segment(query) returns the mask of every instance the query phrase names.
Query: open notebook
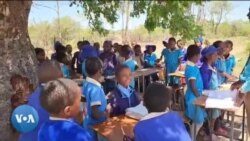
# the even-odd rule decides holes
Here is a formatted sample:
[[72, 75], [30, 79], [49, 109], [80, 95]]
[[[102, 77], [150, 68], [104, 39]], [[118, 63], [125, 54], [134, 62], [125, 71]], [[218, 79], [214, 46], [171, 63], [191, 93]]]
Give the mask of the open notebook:
[[140, 120], [141, 118], [148, 114], [148, 112], [146, 108], [143, 104], [142, 101], [140, 104], [134, 107], [128, 108], [126, 110], [126, 116], [136, 119]]
[[211, 108], [226, 109], [234, 109], [238, 108], [234, 106], [235, 100], [238, 92], [237, 91], [237, 90], [232, 91], [230, 90], [218, 90], [214, 91], [207, 91], [207, 95], [208, 97], [206, 101], [205, 107], [207, 108]]

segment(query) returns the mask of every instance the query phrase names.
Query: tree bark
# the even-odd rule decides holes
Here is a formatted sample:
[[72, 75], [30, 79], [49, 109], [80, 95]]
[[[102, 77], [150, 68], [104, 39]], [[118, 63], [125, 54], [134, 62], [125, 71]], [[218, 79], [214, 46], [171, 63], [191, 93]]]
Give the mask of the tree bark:
[[27, 77], [31, 80], [33, 84], [37, 85], [36, 62], [35, 55], [28, 34], [28, 17], [31, 7], [32, 1], [14, 1], [4, 0], [0, 2], [0, 115], [1, 113], [0, 120], [0, 140], [5, 141], [15, 141], [16, 139], [11, 130], [9, 121], [11, 112], [10, 98], [13, 93], [13, 91], [9, 81], [11, 76], [14, 74], [19, 74]]

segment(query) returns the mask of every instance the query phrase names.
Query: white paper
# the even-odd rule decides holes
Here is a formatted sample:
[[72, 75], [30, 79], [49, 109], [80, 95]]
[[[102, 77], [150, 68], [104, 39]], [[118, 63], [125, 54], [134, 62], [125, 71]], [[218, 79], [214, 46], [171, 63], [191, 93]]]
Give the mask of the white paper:
[[205, 107], [207, 108], [211, 108], [226, 109], [236, 109], [238, 108], [234, 106], [235, 101], [237, 94], [237, 90], [232, 91], [230, 90], [220, 90], [216, 91], [207, 91], [208, 94], [207, 95], [208, 97], [206, 101]]
[[143, 117], [148, 114], [148, 112], [146, 108], [143, 104], [142, 101], [140, 104], [134, 107], [128, 108], [126, 110], [126, 115], [133, 118], [137, 119], [141, 119]]
[[141, 71], [141, 72], [149, 70], [150, 69], [145, 68], [143, 69], [141, 69], [137, 71]]

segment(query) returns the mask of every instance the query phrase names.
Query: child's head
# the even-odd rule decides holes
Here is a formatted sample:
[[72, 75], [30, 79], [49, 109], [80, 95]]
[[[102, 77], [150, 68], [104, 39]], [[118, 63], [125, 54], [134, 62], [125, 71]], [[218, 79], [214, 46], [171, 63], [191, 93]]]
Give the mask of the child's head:
[[200, 48], [195, 45], [190, 45], [187, 49], [187, 59], [195, 63], [200, 59]]
[[134, 47], [134, 50], [135, 56], [139, 56], [142, 52], [141, 51], [141, 46], [138, 44], [137, 43]]
[[233, 42], [231, 40], [227, 40], [224, 42], [225, 46], [225, 55], [231, 54], [230, 53], [233, 49]]
[[182, 49], [183, 47], [184, 49], [185, 43], [184, 41], [180, 39], [180, 40], [177, 41], [177, 44], [178, 48]]
[[213, 45], [214, 47], [218, 49], [217, 55], [218, 54], [220, 56], [224, 55], [225, 51], [225, 43], [224, 45], [223, 41], [218, 40], [214, 42]]
[[72, 54], [72, 47], [69, 43], [67, 46], [66, 44], [66, 50], [68, 54]]
[[170, 89], [168, 89], [165, 85], [158, 83], [151, 83], [147, 88], [143, 97], [144, 104], [147, 109], [148, 109], [149, 113], [154, 112], [163, 112], [167, 110], [168, 107], [169, 109], [171, 98], [171, 94], [172, 94]]
[[37, 59], [39, 62], [40, 63], [41, 63], [46, 60], [46, 57], [44, 49], [40, 48], [35, 48], [35, 51]]
[[80, 50], [83, 43], [82, 41], [78, 41], [77, 43], [77, 47], [79, 51]]
[[209, 62], [213, 63], [217, 60], [218, 56], [218, 49], [217, 48], [213, 46], [209, 46], [209, 47], [203, 49], [202, 52], [203, 59], [201, 59], [205, 62], [209, 61]]
[[168, 44], [169, 49], [175, 49], [176, 43], [176, 39], [173, 37], [171, 37], [170, 39], [169, 37]]
[[100, 50], [100, 46], [99, 42], [95, 42], [93, 45], [93, 46], [98, 52]]
[[128, 87], [130, 85], [131, 79], [132, 74], [128, 66], [124, 65], [123, 65], [121, 66], [120, 66], [117, 68], [115, 73], [117, 81], [119, 84], [125, 87]]
[[102, 64], [101, 60], [97, 57], [90, 57], [88, 58], [87, 58], [85, 66], [86, 67], [86, 71], [88, 75], [88, 76], [93, 78], [93, 77], [97, 78], [97, 79], [102, 77]]
[[121, 56], [125, 58], [129, 58], [131, 51], [131, 49], [129, 45], [123, 45], [121, 49]]
[[76, 117], [78, 114], [80, 110], [81, 91], [77, 84], [73, 81], [68, 79], [61, 78], [61, 79], [54, 80], [47, 83], [45, 85], [41, 95], [40, 100], [42, 107], [49, 112], [51, 116], [68, 119], [69, 118]]
[[114, 52], [118, 52], [119, 51], [118, 47], [119, 49], [119, 44], [117, 43], [115, 43], [113, 44]]
[[53, 80], [63, 77], [63, 75], [61, 71], [60, 65], [57, 61], [53, 61], [54, 60], [50, 61], [46, 61], [41, 64], [38, 68], [38, 73], [39, 83], [46, 83]]
[[203, 43], [203, 38], [201, 37], [199, 37], [194, 40], [195, 44], [197, 47], [201, 47]]
[[156, 46], [154, 45], [146, 45], [146, 51], [148, 54], [152, 54], [156, 49]]
[[112, 41], [106, 40], [105, 42], [104, 40], [103, 46], [104, 52], [111, 52], [112, 50]]

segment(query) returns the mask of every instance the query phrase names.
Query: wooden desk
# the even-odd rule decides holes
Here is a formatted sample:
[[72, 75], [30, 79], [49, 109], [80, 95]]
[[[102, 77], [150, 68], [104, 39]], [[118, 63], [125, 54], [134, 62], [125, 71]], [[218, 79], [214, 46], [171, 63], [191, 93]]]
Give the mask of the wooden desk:
[[[238, 108], [232, 109], [223, 109], [217, 108], [213, 108], [211, 109], [216, 109], [223, 110], [229, 112], [233, 113], [232, 114], [232, 117], [230, 125], [231, 125], [230, 132], [230, 136], [229, 134], [230, 140], [231, 141], [235, 140], [234, 139], [233, 134], [234, 136], [234, 119], [236, 110], [238, 110]], [[206, 104], [207, 96], [201, 96], [197, 98], [194, 102], [195, 105], [198, 106], [205, 108]], [[194, 135], [196, 135], [196, 126], [194, 126]], [[197, 110], [195, 110], [195, 115], [197, 114]], [[244, 124], [244, 118], [243, 116], [243, 126]], [[213, 127], [209, 127], [210, 131]], [[244, 117], [246, 115], [243, 114]], [[193, 140], [195, 140], [194, 138]]]
[[123, 141], [123, 134], [121, 128], [121, 126], [124, 130], [125, 134], [131, 137], [134, 137], [134, 135], [133, 131], [134, 127], [138, 121], [134, 119], [129, 118], [125, 116], [118, 116], [120, 117], [115, 117], [111, 118], [107, 121], [101, 124], [93, 126], [93, 128], [96, 132], [104, 137], [109, 141]]
[[170, 73], [169, 76], [180, 77], [181, 78], [185, 78], [185, 75], [183, 73], [177, 72], [173, 72], [175, 73]]

